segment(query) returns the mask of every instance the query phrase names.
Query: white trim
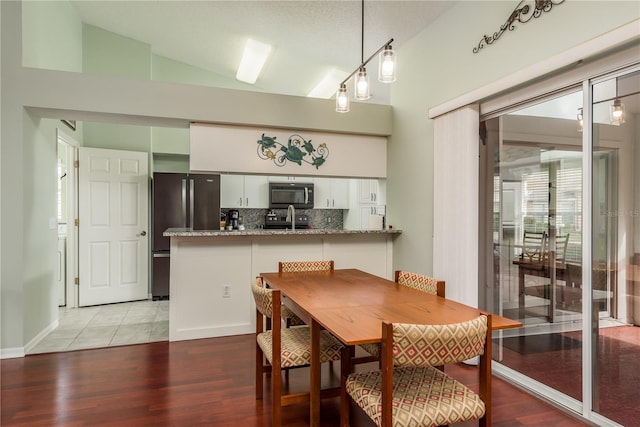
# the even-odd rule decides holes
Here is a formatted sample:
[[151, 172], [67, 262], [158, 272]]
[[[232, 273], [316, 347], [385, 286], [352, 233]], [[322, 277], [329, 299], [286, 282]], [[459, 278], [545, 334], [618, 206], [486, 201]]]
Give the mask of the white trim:
[[[638, 39], [640, 35], [638, 29], [640, 25], [640, 18], [561, 53], [548, 58], [503, 78], [439, 105], [428, 110], [431, 119], [464, 106], [490, 97], [496, 94], [545, 75], [551, 72], [581, 61], [587, 58], [592, 57], [607, 50]], [[611, 61], [608, 70], [612, 69]], [[484, 110], [481, 114], [485, 114]]]
[[20, 358], [25, 357], [25, 352], [24, 347], [16, 347], [12, 348], [4, 348], [0, 349], [0, 359]]
[[[592, 163], [593, 157], [592, 126], [587, 125], [583, 127], [582, 186], [582, 242], [588, 243], [582, 245], [582, 283], [586, 284], [582, 288], [582, 313], [589, 313], [582, 316], [582, 386], [583, 414], [586, 418], [592, 411], [593, 407], [592, 395], [593, 385], [592, 380], [593, 362], [592, 355], [593, 341], [591, 332], [592, 328], [591, 324], [593, 320], [591, 316], [593, 299], [591, 290], [591, 286], [585, 286], [591, 282], [590, 273], [592, 269], [592, 230], [593, 224], [592, 213], [593, 205], [592, 188], [593, 172]], [[583, 105], [588, 107], [583, 109], [583, 123], [588, 124], [592, 123], [592, 105], [591, 82], [586, 80], [583, 84]]]
[[59, 321], [60, 320], [56, 319], [44, 329], [25, 345], [24, 349], [24, 353], [27, 354], [38, 344], [50, 333], [56, 329], [59, 325]]

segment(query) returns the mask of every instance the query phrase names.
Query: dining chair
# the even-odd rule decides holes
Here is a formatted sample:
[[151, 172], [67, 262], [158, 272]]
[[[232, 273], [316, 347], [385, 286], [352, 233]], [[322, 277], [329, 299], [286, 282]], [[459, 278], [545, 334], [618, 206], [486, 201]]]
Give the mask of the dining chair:
[[[256, 307], [255, 385], [256, 400], [263, 400], [263, 373], [271, 372], [272, 397], [272, 427], [279, 427], [281, 423], [281, 407], [302, 402], [309, 400], [309, 393], [282, 394], [282, 369], [311, 365], [311, 353], [310, 330], [308, 326], [302, 326], [291, 328], [283, 328], [281, 320], [281, 295], [279, 290], [265, 288], [261, 278], [256, 278], [251, 287]], [[340, 360], [340, 355], [343, 345], [324, 329], [320, 334], [320, 348], [319, 352], [320, 362], [326, 362]], [[265, 317], [271, 320], [271, 329], [267, 329], [264, 321]]]
[[[477, 419], [482, 427], [490, 424], [491, 400], [490, 396], [491, 384], [491, 314], [482, 314], [476, 318], [462, 323], [439, 325], [420, 325], [382, 322], [382, 368], [375, 371], [351, 373], [343, 378], [343, 389], [341, 395], [341, 425], [348, 426], [350, 399], [359, 407], [380, 427], [421, 426], [439, 426]], [[475, 393], [465, 385], [434, 366], [457, 363], [480, 355], [479, 372], [479, 392]]]
[[[278, 271], [281, 272], [301, 272], [324, 271], [334, 271], [334, 260], [321, 260], [319, 261], [283, 261], [279, 262]], [[285, 319], [287, 327], [305, 325], [305, 322], [285, 305], [282, 305], [282, 318]]]
[[522, 252], [519, 259], [534, 262], [542, 262], [544, 258], [544, 254], [547, 243], [547, 232], [534, 232], [525, 230], [523, 234], [523, 241]]
[[[400, 270], [395, 270], [395, 282], [401, 285], [407, 286], [424, 292], [432, 295], [436, 295], [445, 298], [445, 282], [429, 276]], [[375, 359], [379, 360], [381, 349], [380, 343], [373, 343], [369, 344], [363, 344], [359, 346], [366, 351]], [[369, 359], [363, 359], [364, 363]]]

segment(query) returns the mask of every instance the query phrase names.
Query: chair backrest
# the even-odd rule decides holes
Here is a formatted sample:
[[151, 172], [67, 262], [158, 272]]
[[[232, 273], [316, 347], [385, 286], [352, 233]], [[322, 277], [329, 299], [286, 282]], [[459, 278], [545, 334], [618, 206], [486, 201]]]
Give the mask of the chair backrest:
[[440, 296], [445, 298], [445, 282], [425, 275], [398, 270], [395, 273], [395, 282], [399, 284], [417, 289], [427, 293]]
[[421, 325], [383, 322], [383, 354], [386, 346], [392, 345], [392, 354], [393, 366], [410, 367], [442, 366], [448, 364], [461, 362], [485, 354], [490, 326], [488, 315], [483, 314], [476, 318], [462, 323], [439, 325]]
[[334, 271], [334, 260], [321, 260], [319, 261], [295, 261], [279, 262], [279, 272], [296, 272], [319, 271]]
[[268, 318], [273, 318], [273, 290], [268, 288], [263, 287], [262, 279], [259, 277], [254, 280], [251, 286], [252, 292], [254, 299], [257, 311]]
[[523, 240], [523, 246], [521, 258], [529, 261], [540, 262], [544, 260], [544, 253], [547, 246], [547, 236], [546, 232], [540, 232], [524, 231]]
[[[564, 264], [566, 261], [566, 254], [568, 245], [569, 235], [568, 233], [564, 235], [557, 235], [555, 238], [555, 259], [556, 263]], [[545, 245], [545, 261], [548, 261], [549, 257], [549, 240], [548, 236]]]
[[[442, 366], [449, 363], [455, 363], [475, 357], [480, 355], [478, 374], [479, 397], [485, 404], [485, 408], [491, 408], [491, 359], [492, 355], [491, 342], [491, 314], [483, 313], [477, 318], [461, 323], [445, 325], [421, 325], [382, 323], [382, 357], [381, 364], [382, 426], [389, 426], [393, 424], [392, 415], [393, 395], [393, 378], [394, 366], [420, 367], [429, 366]], [[485, 409], [483, 417], [485, 421], [489, 417], [490, 409]], [[489, 425], [481, 420], [480, 425]]]

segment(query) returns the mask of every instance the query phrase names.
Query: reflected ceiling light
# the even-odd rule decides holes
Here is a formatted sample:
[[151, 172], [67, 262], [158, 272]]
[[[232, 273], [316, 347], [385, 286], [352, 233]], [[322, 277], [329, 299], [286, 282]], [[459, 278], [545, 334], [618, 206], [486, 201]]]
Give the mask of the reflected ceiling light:
[[618, 78], [615, 79], [616, 85], [616, 97], [613, 102], [613, 103], [610, 107], [610, 124], [619, 126], [625, 122], [625, 116], [624, 105], [618, 97]]
[[255, 83], [272, 49], [270, 45], [250, 39], [248, 38], [239, 67], [236, 74], [236, 79], [251, 84]]
[[335, 87], [336, 83], [344, 79], [348, 75], [346, 72], [335, 69], [331, 69], [323, 78], [309, 93], [307, 97], [321, 98], [328, 99], [332, 97], [335, 93]]
[[610, 107], [610, 123], [613, 125], [620, 125], [625, 123], [625, 113], [624, 106], [619, 98], [615, 98], [613, 103]]
[[578, 126], [578, 132], [583, 132], [583, 108], [578, 108], [577, 118]]
[[[360, 100], [366, 100], [371, 97], [369, 79], [366, 69], [366, 65], [377, 55], [379, 54], [378, 78], [380, 82], [389, 83], [396, 81], [396, 56], [392, 49], [391, 43], [394, 41], [391, 39], [382, 46], [375, 52], [368, 59], [364, 60], [364, 0], [362, 0], [361, 21], [361, 62], [359, 66], [341, 82], [338, 90], [336, 94], [336, 112], [349, 112], [348, 101], [345, 105], [344, 99], [348, 100], [348, 95], [346, 89], [346, 82], [355, 75], [354, 86], [355, 99]], [[340, 103], [338, 97], [342, 98]]]

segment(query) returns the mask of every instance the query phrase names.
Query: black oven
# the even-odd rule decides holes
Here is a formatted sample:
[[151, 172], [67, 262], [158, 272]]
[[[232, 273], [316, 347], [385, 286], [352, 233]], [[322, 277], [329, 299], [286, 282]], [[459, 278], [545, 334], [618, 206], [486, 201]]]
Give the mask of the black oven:
[[297, 209], [312, 209], [314, 206], [314, 183], [269, 183], [269, 208], [274, 209], [287, 209], [291, 204]]

